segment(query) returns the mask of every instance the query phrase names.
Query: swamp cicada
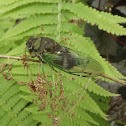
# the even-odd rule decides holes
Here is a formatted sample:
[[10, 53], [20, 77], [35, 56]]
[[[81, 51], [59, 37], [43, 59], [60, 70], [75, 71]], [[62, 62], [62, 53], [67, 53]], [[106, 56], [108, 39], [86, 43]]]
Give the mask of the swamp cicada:
[[70, 74], [77, 75], [77, 76], [90, 77], [100, 76], [104, 74], [104, 70], [100, 63], [86, 54], [81, 52], [75, 51], [66, 47], [60, 45], [55, 41], [54, 40], [47, 37], [30, 37], [28, 41], [26, 43], [27, 49], [28, 49], [30, 54], [37, 57], [42, 61], [46, 62], [48, 64], [52, 67], [55, 67]]

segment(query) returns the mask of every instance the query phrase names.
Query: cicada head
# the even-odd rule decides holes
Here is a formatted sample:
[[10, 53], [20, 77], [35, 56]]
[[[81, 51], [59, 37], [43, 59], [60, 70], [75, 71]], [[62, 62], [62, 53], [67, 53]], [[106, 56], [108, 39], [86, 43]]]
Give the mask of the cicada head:
[[33, 36], [31, 37], [30, 37], [28, 41], [26, 43], [27, 48], [29, 52], [31, 52], [35, 51], [35, 52], [39, 50], [41, 41], [41, 37], [35, 38]]
[[54, 40], [50, 38], [46, 37], [30, 37], [28, 41], [26, 43], [27, 48], [30, 54], [33, 53], [31, 54], [37, 53], [35, 54], [40, 54], [44, 55], [46, 53], [54, 53], [61, 50], [61, 46]]

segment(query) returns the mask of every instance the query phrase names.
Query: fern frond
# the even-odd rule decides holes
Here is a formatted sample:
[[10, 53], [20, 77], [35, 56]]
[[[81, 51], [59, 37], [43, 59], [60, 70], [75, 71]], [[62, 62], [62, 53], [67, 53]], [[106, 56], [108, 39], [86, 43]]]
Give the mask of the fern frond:
[[31, 117], [32, 116], [27, 116], [27, 118], [23, 120], [23, 121], [22, 125], [29, 126], [36, 126], [38, 122], [33, 120]]
[[38, 106], [34, 105], [31, 106], [25, 109], [27, 110], [27, 111], [35, 114], [40, 113], [38, 114], [42, 114], [46, 113], [42, 111], [38, 112]]
[[2, 95], [2, 99], [4, 99], [4, 101], [1, 101], [0, 105], [1, 104], [3, 104], [7, 102], [12, 96], [17, 94], [19, 91], [20, 90], [16, 90], [19, 88], [15, 85], [14, 85], [10, 88], [8, 89], [10, 90], [6, 90], [8, 91], [3, 94]]
[[58, 123], [62, 126], [68, 126], [66, 125], [71, 126], [78, 126], [77, 123], [73, 123], [74, 119], [70, 118], [70, 116], [67, 117], [69, 118], [63, 118], [65, 119]]
[[0, 105], [0, 118], [4, 116], [2, 115], [5, 115], [6, 111], [3, 109], [2, 108]]
[[[90, 92], [89, 93], [89, 94], [93, 99], [96, 103], [97, 101], [97, 103], [99, 106], [103, 111], [107, 111], [109, 108], [109, 102], [111, 98], [112, 97], [107, 98], [109, 97], [104, 97], [104, 98], [101, 96], [98, 97], [98, 95], [94, 93]], [[106, 103], [106, 104], [105, 105], [105, 103]], [[104, 105], [103, 106], [103, 104], [104, 104]], [[100, 107], [100, 105], [101, 105], [101, 106]]]
[[[13, 108], [21, 99], [19, 96], [22, 94], [20, 92], [18, 93], [15, 95], [14, 95], [8, 99], [9, 100], [5, 102], [9, 105], [9, 107]], [[17, 96], [18, 96], [18, 97], [17, 98]]]
[[8, 82], [4, 79], [1, 77], [0, 78], [0, 86], [1, 91], [0, 98], [1, 96], [0, 102], [1, 100], [0, 109], [0, 124], [3, 126], [16, 126], [18, 125], [23, 126], [27, 126], [33, 122], [35, 123], [33, 124], [37, 124], [38, 122], [33, 120], [32, 117], [31, 113], [25, 110], [26, 104], [28, 107], [28, 102], [26, 100], [22, 99], [21, 99], [20, 95], [24, 95], [24, 93], [22, 93], [19, 89], [20, 85], [14, 82], [16, 81], [12, 80], [8, 81]]
[[[11, 2], [11, 4], [9, 2], [6, 2], [7, 3], [2, 5], [2, 0], [0, 4], [1, 5], [0, 8], [1, 8], [0, 13], [4, 13], [16, 8], [25, 5], [25, 4], [29, 4], [29, 3], [41, 3], [42, 2], [42, 3], [58, 3], [58, 0], [21, 0], [21, 1], [13, 1], [13, 2]], [[4, 3], [5, 3], [5, 2]]]
[[22, 109], [29, 103], [23, 99], [21, 99], [13, 108], [14, 113], [17, 114], [21, 111], [22, 111]]
[[[44, 32], [43, 34], [42, 30], [41, 30], [40, 26], [34, 28], [30, 28], [32, 29], [25, 31], [27, 32], [20, 33], [20, 34], [10, 38], [8, 39], [12, 40], [19, 40], [26, 37], [31, 36], [38, 34], [42, 34], [44, 37], [45, 35], [44, 33], [46, 33], [47, 36], [48, 34], [48, 37], [55, 39], [57, 33], [56, 28], [57, 25], [55, 24], [51, 24], [53, 25], [43, 25]], [[67, 35], [70, 31], [70, 33], [74, 33], [74, 32], [82, 35], [83, 34], [83, 30], [78, 27], [77, 25], [73, 24], [66, 23], [62, 23], [62, 25], [60, 31], [62, 35], [62, 36], [66, 33]]]
[[126, 22], [126, 18], [116, 15], [113, 15], [110, 13], [99, 12], [104, 16], [107, 17], [111, 22], [111, 20], [115, 23], [125, 23]]
[[[52, 125], [53, 123], [50, 117], [49, 119], [48, 116], [45, 116], [49, 114], [48, 112], [42, 111], [38, 111], [38, 107], [35, 107], [34, 105], [31, 107], [26, 108], [27, 111], [33, 113], [33, 119], [39, 121], [37, 122], [42, 122], [42, 124], [45, 124]], [[46, 121], [47, 119], [48, 121], [49, 122]]]
[[[105, 74], [115, 78], [118, 76], [120, 78], [124, 78], [121, 74], [104, 59], [100, 56], [94, 44], [89, 38], [83, 37], [83, 28], [79, 28], [77, 24], [73, 23], [68, 23], [72, 20], [76, 21], [82, 19], [93, 25], [98, 25], [100, 29], [105, 30], [108, 32], [118, 35], [126, 35], [126, 29], [119, 25], [118, 23], [126, 22], [126, 19], [118, 16], [114, 16], [110, 14], [103, 12], [99, 12], [91, 8], [86, 6], [81, 3], [62, 3], [62, 7], [58, 13], [58, 8], [59, 0], [11, 0], [4, 2], [4, 0], [0, 0], [0, 14], [1, 12], [0, 28], [2, 31], [0, 49], [4, 48], [3, 49], [5, 53], [8, 52], [7, 55], [20, 56], [24, 54], [26, 46], [26, 42], [29, 36], [41, 34], [42, 36], [46, 36], [51, 38], [55, 40], [62, 45], [64, 46], [64, 44], [61, 40], [64, 40], [65, 38], [69, 38], [65, 43], [70, 45], [69, 48], [76, 50], [88, 55], [100, 63], [103, 67], [105, 71]], [[0, 124], [11, 126], [21, 125], [22, 126], [34, 126], [40, 122], [43, 125], [48, 125], [52, 126], [54, 123], [53, 116], [56, 116], [57, 120], [61, 117], [73, 107], [79, 99], [88, 83], [88, 78], [83, 78], [74, 76], [56, 69], [59, 73], [63, 73], [63, 76], [57, 75], [58, 73], [55, 74], [47, 64], [43, 64], [45, 74], [49, 73], [46, 79], [50, 82], [49, 87], [51, 83], [54, 86], [50, 87], [55, 93], [51, 96], [47, 97], [48, 101], [48, 105], [46, 109], [41, 111], [38, 111], [43, 104], [38, 99], [38, 92], [34, 93], [30, 91], [29, 87], [22, 85], [18, 85], [17, 82], [22, 82], [29, 84], [28, 82], [33, 81], [37, 81], [37, 74], [42, 72], [41, 66], [37, 63], [32, 63], [28, 62], [28, 69], [23, 67], [20, 61], [13, 63], [12, 70], [12, 76], [14, 80], [6, 81], [4, 79], [0, 79], [0, 97], [2, 98], [0, 104]], [[73, 110], [70, 111], [64, 118], [59, 121], [59, 124], [63, 125], [69, 125], [73, 126], [82, 125], [88, 126], [101, 125], [105, 122], [106, 116], [102, 110], [106, 111], [104, 108], [107, 103], [105, 100], [110, 96], [117, 96], [113, 94], [106, 91], [102, 88], [96, 85], [94, 81], [96, 78], [90, 80], [88, 88], [85, 92], [83, 97]], [[49, 105], [51, 104], [51, 97], [53, 100], [53, 95], [55, 95], [59, 97], [61, 85], [59, 84], [59, 80], [62, 80], [63, 84], [64, 98], [66, 98], [68, 102], [66, 108], [64, 106], [64, 110], [59, 109], [56, 113]], [[14, 25], [14, 23], [17, 18], [24, 18], [19, 24]], [[58, 102], [58, 108], [62, 107], [62, 101], [58, 100], [53, 102]], [[6, 60], [1, 60], [1, 63], [8, 63], [8, 59]], [[57, 41], [56, 38], [57, 34], [60, 34], [60, 39]], [[58, 14], [61, 14], [60, 20], [62, 21], [58, 22], [58, 20]], [[8, 44], [11, 48], [5, 50], [5, 46], [8, 47]], [[13, 60], [9, 59], [9, 63], [15, 62]], [[59, 22], [60, 26], [57, 31], [57, 25]], [[94, 118], [96, 117], [102, 120], [102, 122]], [[13, 23], [10, 23], [10, 18], [13, 19]], [[103, 102], [99, 102], [99, 99], [103, 99]], [[43, 27], [44, 31], [42, 31], [41, 26]], [[33, 100], [37, 100], [34, 104]], [[76, 78], [73, 81], [72, 77]], [[72, 118], [72, 116], [75, 112], [75, 114]], [[93, 94], [94, 96], [90, 95]], [[47, 92], [48, 95], [48, 89]]]
[[6, 54], [13, 48], [17, 47], [17, 45], [16, 44], [12, 42], [13, 43], [9, 45], [11, 46], [8, 46], [9, 43], [11, 43], [11, 40], [8, 42], [8, 40], [3, 40], [5, 41], [0, 41], [2, 43], [0, 49], [0, 54]]
[[[19, 24], [13, 28], [12, 28], [6, 32], [6, 33], [3, 37], [3, 39], [11, 37], [17, 35], [30, 29], [41, 25], [50, 24], [57, 24], [57, 19], [56, 21], [57, 15], [52, 15], [46, 14], [48, 15], [41, 15], [31, 16], [31, 17], [26, 19], [26, 20], [23, 21]], [[30, 21], [30, 25], [29, 23]]]
[[29, 94], [31, 94], [31, 92], [28, 87], [29, 86], [23, 85], [21, 87], [20, 85], [20, 89], [19, 87], [20, 91], [25, 92]]
[[32, 102], [33, 99], [35, 99], [37, 98], [33, 95], [35, 94], [30, 94], [32, 95], [27, 95], [23, 96], [25, 95], [20, 96], [21, 98], [26, 100], [30, 102]]
[[[109, 122], [104, 120], [104, 119], [100, 117], [99, 119], [98, 117], [99, 115], [92, 113], [87, 113], [91, 116], [95, 118], [93, 119], [99, 124], [103, 126], [110, 126], [110, 123]], [[93, 125], [92, 125], [90, 126], [95, 126]]]
[[91, 126], [90, 123], [87, 122], [80, 118], [75, 119], [77, 120], [73, 120], [73, 123], [78, 126], [83, 126], [83, 125], [87, 126]]
[[9, 81], [2, 79], [0, 79], [0, 95], [4, 94], [6, 91], [7, 93], [7, 90], [15, 83], [11, 80]]
[[[116, 94], [113, 94], [105, 90], [101, 87], [96, 84], [92, 79], [91, 81], [90, 79], [88, 89], [89, 91], [101, 96], [108, 97], [112, 96], [116, 96]], [[72, 86], [74, 83], [75, 85], [78, 84], [84, 87], [84, 85], [85, 87], [88, 83], [89, 78], [77, 78], [79, 79], [75, 79], [73, 83], [73, 80], [70, 84], [69, 82], [69, 87], [73, 87]], [[78, 89], [82, 87], [78, 87], [76, 86], [75, 88], [77, 91], [77, 87]]]
[[[0, 14], [0, 29], [3, 30], [4, 33], [6, 29], [7, 31], [8, 27], [10, 27], [14, 25], [14, 21], [10, 21], [12, 20], [9, 18], [2, 19], [2, 16]], [[0, 35], [1, 37], [2, 33], [2, 31]]]
[[77, 106], [75, 113], [75, 114], [78, 118], [82, 118], [81, 119], [94, 124], [95, 125], [100, 125], [93, 119], [92, 118], [87, 112], [86, 112], [81, 108]]
[[[105, 119], [106, 118], [104, 113], [103, 113], [99, 107], [90, 96], [86, 93], [85, 92], [84, 97], [86, 99], [79, 103], [79, 105], [80, 107], [93, 113], [99, 114], [101, 117]], [[86, 104], [85, 105], [85, 106], [82, 105]], [[93, 105], [93, 109], [92, 107]], [[87, 99], [89, 100], [86, 100]]]
[[[33, 114], [33, 119], [39, 121], [37, 122], [41, 122], [43, 125], [47, 125], [51, 126], [53, 123], [52, 119], [48, 118], [48, 116], [46, 114], [42, 115], [38, 113], [39, 114]], [[48, 121], [49, 122], [46, 121], [47, 119]]]
[[0, 3], [0, 5], [8, 5], [13, 3], [19, 0], [8, 0], [10, 1], [6, 0], [1, 0]]
[[95, 83], [91, 83], [88, 87], [88, 89], [89, 91], [101, 96], [108, 97], [113, 96], [117, 96], [119, 95], [113, 94], [107, 91], [101, 87], [99, 86]]
[[[88, 94], [86, 91], [84, 94], [84, 101], [83, 99], [79, 102], [77, 106], [81, 107], [82, 108], [85, 110], [96, 113], [98, 113], [103, 117], [105, 117], [105, 115], [100, 109], [98, 106]], [[66, 84], [64, 80], [64, 87], [67, 88], [67, 93], [68, 91], [70, 95], [71, 92], [74, 92], [80, 89], [80, 87], [79, 89], [77, 83], [75, 87], [73, 86], [71, 86], [70, 82], [69, 85], [67, 84], [68, 82]], [[70, 97], [70, 101], [72, 101], [76, 99], [77, 101], [79, 99], [78, 94], [79, 92], [80, 96], [81, 96], [81, 95], [84, 90], [84, 87], [83, 89], [74, 94], [73, 93]], [[73, 83], [72, 83], [73, 85], [75, 84]], [[94, 106], [94, 108], [91, 107]], [[87, 99], [89, 100], [86, 100]]]
[[[115, 67], [111, 65], [111, 64], [107, 62], [108, 67], [112, 73], [116, 78], [122, 79], [126, 79], [126, 77], [125, 77], [116, 69], [115, 68]], [[115, 72], [112, 72], [113, 71]]]
[[[19, 74], [13, 74], [14, 79], [17, 81], [21, 81], [22, 82], [23, 81], [24, 83], [24, 81], [28, 83], [30, 80], [31, 82], [31, 79], [29, 75], [27, 74], [23, 75]], [[32, 79], [35, 80], [36, 78], [37, 77], [32, 75]]]
[[26, 47], [25, 43], [22, 42], [24, 41], [20, 41], [22, 44], [19, 46], [18, 46], [12, 50], [8, 53], [6, 54], [8, 55], [12, 55], [17, 56], [18, 55], [19, 56], [25, 52], [25, 47]]
[[6, 126], [9, 122], [11, 118], [10, 117], [9, 112], [8, 115], [5, 115], [1, 118], [0, 123], [1, 125]]
[[[63, 8], [68, 10], [74, 13], [79, 17], [83, 19], [89, 23], [93, 24], [91, 25], [96, 25], [94, 24], [98, 25], [98, 28], [102, 30], [106, 31], [113, 34], [120, 35], [126, 35], [126, 29], [121, 26], [118, 24], [116, 23], [119, 23], [119, 20], [116, 19], [118, 19], [117, 16], [113, 17], [115, 16], [111, 16], [113, 18], [108, 18], [110, 17], [110, 14], [107, 15], [105, 12], [105, 14], [95, 10], [95, 9], [90, 8], [86, 6], [81, 3], [68, 3], [70, 4], [66, 3], [68, 4], [64, 4]], [[126, 19], [125, 18], [121, 18], [120, 16], [121, 22], [121, 23], [124, 22], [126, 22]]]
[[14, 9], [8, 12], [3, 14], [2, 17], [3, 18], [10, 18], [8, 17], [12, 18], [13, 16], [13, 19], [23, 18], [27, 17], [31, 15], [38, 14], [42, 14], [53, 13], [51, 14], [56, 13], [57, 13], [57, 5], [53, 4], [46, 4], [36, 3], [32, 3], [34, 4], [29, 4], [19, 8]]

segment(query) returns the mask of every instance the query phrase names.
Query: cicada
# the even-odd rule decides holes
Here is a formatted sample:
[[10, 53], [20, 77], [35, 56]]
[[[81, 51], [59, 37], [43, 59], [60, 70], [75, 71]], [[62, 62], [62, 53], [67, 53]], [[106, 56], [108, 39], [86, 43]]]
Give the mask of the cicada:
[[46, 37], [30, 37], [28, 41], [26, 43], [27, 48], [29, 52], [32, 56], [35, 56], [39, 58], [39, 60], [46, 62], [50, 66], [53, 68], [55, 67], [70, 74], [76, 75], [78, 76], [89, 77], [93, 77], [100, 76], [104, 74], [104, 70], [101, 64], [97, 61], [88, 55], [88, 54], [72, 50], [72, 49], [62, 46], [59, 44], [54, 40], [50, 38]]

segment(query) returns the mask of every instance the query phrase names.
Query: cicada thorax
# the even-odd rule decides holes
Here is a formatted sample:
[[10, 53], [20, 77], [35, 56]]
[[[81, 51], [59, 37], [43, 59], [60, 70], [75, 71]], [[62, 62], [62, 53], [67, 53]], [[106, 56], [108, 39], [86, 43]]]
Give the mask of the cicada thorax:
[[58, 65], [62, 67], [62, 68], [69, 69], [73, 67], [74, 65], [75, 67], [75, 61], [71, 54], [70, 53], [68, 49], [68, 48], [61, 46], [55, 41], [49, 38], [45, 38], [43, 39], [44, 47], [44, 52], [43, 59], [45, 56], [46, 60], [48, 57], [48, 60], [52, 60], [53, 57], [53, 62]]

